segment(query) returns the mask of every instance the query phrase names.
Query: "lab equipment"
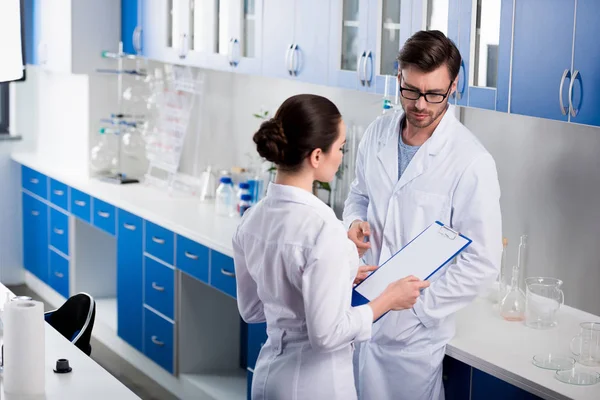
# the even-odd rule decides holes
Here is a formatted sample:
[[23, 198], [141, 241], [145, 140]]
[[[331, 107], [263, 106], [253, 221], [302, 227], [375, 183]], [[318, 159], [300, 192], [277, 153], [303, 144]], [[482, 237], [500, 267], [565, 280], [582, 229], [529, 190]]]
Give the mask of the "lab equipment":
[[239, 204], [242, 200], [242, 196], [245, 195], [250, 195], [250, 202], [252, 199], [252, 195], [251, 195], [249, 190], [250, 186], [247, 182], [240, 182], [238, 186], [238, 189], [236, 193], [236, 198], [238, 202], [238, 206], [237, 209], [238, 213], [240, 212], [240, 208]]
[[518, 249], [518, 255], [517, 264], [520, 272], [520, 276], [518, 281], [519, 287], [523, 287], [522, 281], [522, 277], [526, 276], [527, 272], [528, 256], [528, 246], [527, 244], [528, 236], [523, 234], [520, 238], [520, 243]]
[[500, 306], [500, 313], [503, 318], [508, 321], [524, 321], [525, 299], [525, 295], [518, 285], [520, 275], [519, 266], [515, 265], [513, 268], [511, 283], [507, 293], [503, 299]]
[[90, 165], [93, 171], [100, 173], [106, 173], [111, 171], [111, 169], [115, 167], [117, 163], [117, 154], [114, 148], [112, 147], [105, 130], [101, 129], [99, 132], [99, 137], [98, 141], [94, 147], [92, 147], [90, 154]]
[[585, 322], [580, 324], [580, 333], [575, 336], [572, 340], [570, 346], [572, 353], [576, 356], [578, 361], [580, 364], [592, 367], [596, 367], [600, 366], [600, 322]]
[[597, 384], [600, 380], [600, 373], [593, 370], [588, 369], [581, 367], [575, 367], [569, 370], [556, 371], [555, 375], [558, 380], [564, 383], [581, 386], [587, 386]]
[[257, 175], [254, 176], [254, 177], [248, 180], [249, 187], [249, 191], [252, 197], [251, 204], [256, 204], [261, 200], [264, 194], [264, 180]]
[[200, 187], [199, 196], [201, 202], [206, 202], [210, 201], [214, 198], [215, 188], [215, 177], [212, 171], [212, 167], [208, 166], [205, 171], [201, 174], [200, 181]]
[[471, 244], [471, 240], [441, 223], [436, 221], [427, 228], [407, 245], [382, 264], [378, 269], [354, 288], [352, 298], [352, 306], [365, 304], [379, 296], [389, 284], [406, 276], [413, 275], [422, 280], [426, 280]]
[[545, 353], [543, 354], [538, 354], [533, 357], [532, 363], [539, 368], [560, 371], [558, 370], [569, 370], [573, 368], [576, 362], [574, 358], [561, 354]]
[[507, 292], [506, 271], [506, 263], [507, 253], [508, 239], [504, 237], [502, 241], [503, 246], [501, 258], [500, 269], [496, 282], [493, 283], [492, 289], [488, 295], [489, 300], [496, 305], [500, 304]]
[[541, 277], [530, 277], [526, 279], [526, 290], [525, 321], [527, 326], [537, 329], [547, 329], [555, 327], [558, 324], [556, 316], [557, 312], [564, 303], [564, 294], [561, 288], [563, 283], [560, 279]]
[[242, 194], [241, 197], [240, 201], [238, 204], [238, 211], [240, 216], [243, 216], [246, 211], [251, 207], [251, 202], [252, 196], [248, 194]]
[[231, 178], [227, 176], [223, 176], [220, 180], [219, 186], [216, 191], [216, 211], [217, 215], [231, 217], [235, 215], [236, 207], [235, 194]]

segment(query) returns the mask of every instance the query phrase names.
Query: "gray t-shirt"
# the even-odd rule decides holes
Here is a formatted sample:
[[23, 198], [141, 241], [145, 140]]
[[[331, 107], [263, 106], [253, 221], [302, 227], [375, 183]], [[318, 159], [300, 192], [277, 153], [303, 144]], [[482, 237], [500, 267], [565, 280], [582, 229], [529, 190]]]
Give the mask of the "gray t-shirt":
[[400, 178], [408, 166], [410, 162], [418, 150], [419, 150], [420, 146], [411, 146], [404, 143], [402, 139], [402, 131], [404, 126], [405, 120], [403, 119], [400, 125], [398, 147], [398, 180]]

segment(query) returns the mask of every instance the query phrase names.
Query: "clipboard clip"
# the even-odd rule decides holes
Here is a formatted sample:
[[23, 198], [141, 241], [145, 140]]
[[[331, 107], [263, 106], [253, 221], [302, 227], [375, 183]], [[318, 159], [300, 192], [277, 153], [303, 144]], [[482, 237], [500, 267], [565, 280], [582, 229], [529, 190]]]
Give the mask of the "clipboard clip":
[[439, 233], [445, 236], [449, 239], [451, 240], [455, 240], [459, 235], [460, 234], [456, 231], [444, 225], [440, 227]]

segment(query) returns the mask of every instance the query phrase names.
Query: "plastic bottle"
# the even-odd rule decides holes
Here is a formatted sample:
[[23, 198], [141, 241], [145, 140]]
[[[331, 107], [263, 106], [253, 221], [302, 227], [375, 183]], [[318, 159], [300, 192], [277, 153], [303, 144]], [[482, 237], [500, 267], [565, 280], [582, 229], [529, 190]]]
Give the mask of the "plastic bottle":
[[220, 179], [220, 183], [216, 191], [216, 211], [217, 215], [231, 217], [235, 215], [236, 209], [235, 193], [231, 177], [225, 176]]
[[251, 206], [251, 202], [252, 196], [249, 194], [243, 194], [238, 205], [238, 208], [240, 216], [243, 216], [247, 209], [248, 210]]
[[241, 202], [242, 198], [243, 195], [246, 194], [250, 195], [249, 188], [250, 190], [250, 185], [246, 182], [240, 182], [239, 185], [238, 190], [236, 194], [237, 204], [237, 210], [239, 214], [240, 210], [239, 203]]

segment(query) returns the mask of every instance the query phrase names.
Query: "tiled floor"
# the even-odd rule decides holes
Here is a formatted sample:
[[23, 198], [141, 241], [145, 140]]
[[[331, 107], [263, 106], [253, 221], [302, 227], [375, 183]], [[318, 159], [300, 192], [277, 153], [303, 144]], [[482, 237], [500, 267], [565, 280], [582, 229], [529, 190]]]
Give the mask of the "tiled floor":
[[[114, 352], [92, 337], [92, 352], [91, 357], [99, 364], [136, 394], [143, 400], [176, 400], [177, 398], [172, 395], [156, 383], [127, 362]], [[28, 287], [23, 285], [9, 287], [10, 290], [17, 295], [24, 295], [29, 296], [36, 300], [43, 301], [39, 296]], [[45, 301], [45, 311], [52, 309]]]

